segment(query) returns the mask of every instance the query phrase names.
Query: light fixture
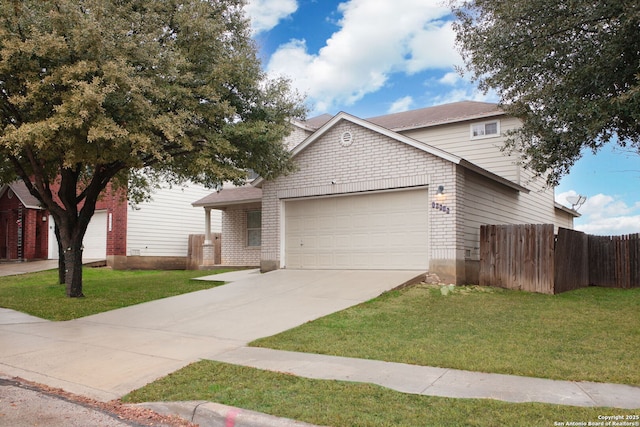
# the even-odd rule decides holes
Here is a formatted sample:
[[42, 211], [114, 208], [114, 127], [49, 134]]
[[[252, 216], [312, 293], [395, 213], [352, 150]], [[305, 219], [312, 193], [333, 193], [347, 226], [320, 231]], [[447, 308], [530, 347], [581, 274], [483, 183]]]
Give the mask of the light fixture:
[[442, 195], [444, 194], [444, 187], [443, 185], [439, 185], [437, 191], [437, 193], [435, 194]]

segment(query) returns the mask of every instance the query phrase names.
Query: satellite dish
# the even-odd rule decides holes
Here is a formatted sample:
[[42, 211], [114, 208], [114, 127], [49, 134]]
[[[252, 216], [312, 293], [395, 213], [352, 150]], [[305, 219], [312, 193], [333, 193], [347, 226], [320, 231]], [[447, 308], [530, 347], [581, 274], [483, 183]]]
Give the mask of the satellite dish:
[[585, 203], [587, 199], [585, 196], [580, 195], [576, 195], [574, 196], [567, 196], [566, 199], [568, 202], [572, 204], [571, 210], [572, 209], [577, 211], [584, 203]]

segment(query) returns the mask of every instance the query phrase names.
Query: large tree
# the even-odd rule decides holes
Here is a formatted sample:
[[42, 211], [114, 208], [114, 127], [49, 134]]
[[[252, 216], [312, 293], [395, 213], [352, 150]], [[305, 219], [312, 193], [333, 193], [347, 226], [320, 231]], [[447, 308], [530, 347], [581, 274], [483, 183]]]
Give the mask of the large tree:
[[268, 178], [286, 172], [292, 163], [281, 139], [289, 130], [290, 119], [304, 115], [301, 98], [292, 91], [287, 80], [267, 80], [261, 69], [241, 0], [3, 0], [0, 4], [0, 182], [20, 178], [55, 220], [68, 297], [82, 297], [82, 240], [101, 193], [110, 182], [115, 188], [126, 189], [133, 198], [147, 193], [152, 176], [177, 181], [189, 179], [212, 187], [224, 181], [243, 179], [249, 168]]
[[639, 1], [549, 0], [466, 0], [454, 4], [454, 12], [458, 19], [454, 26], [466, 66], [481, 88], [495, 90], [501, 98], [501, 105], [507, 112], [523, 121], [523, 128], [510, 136], [506, 148], [521, 151], [525, 162], [535, 171], [546, 176], [549, 184], [554, 185], [566, 174], [585, 148], [596, 151], [610, 141], [640, 154], [640, 5]]

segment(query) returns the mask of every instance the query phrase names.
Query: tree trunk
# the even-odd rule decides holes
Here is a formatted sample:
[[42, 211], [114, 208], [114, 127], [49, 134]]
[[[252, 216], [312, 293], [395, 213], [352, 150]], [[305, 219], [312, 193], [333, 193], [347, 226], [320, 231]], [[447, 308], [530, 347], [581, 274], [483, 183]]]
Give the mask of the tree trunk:
[[66, 285], [66, 293], [67, 297], [74, 298], [84, 297], [82, 290], [82, 243], [78, 244], [74, 244], [64, 250], [64, 257], [65, 273], [64, 282]]
[[56, 224], [54, 220], [55, 226], [55, 235], [57, 240], [58, 252], [58, 278], [59, 284], [65, 284], [65, 277], [66, 273], [65, 268], [65, 257], [63, 247], [60, 236], [60, 232], [57, 222]]
[[59, 267], [63, 270], [59, 270], [59, 276], [62, 276], [63, 282], [66, 286], [66, 296], [72, 298], [84, 297], [82, 290], [83, 278], [82, 267], [83, 240], [89, 220], [79, 221], [75, 221], [75, 217], [63, 218], [59, 227], [59, 241], [60, 258]]

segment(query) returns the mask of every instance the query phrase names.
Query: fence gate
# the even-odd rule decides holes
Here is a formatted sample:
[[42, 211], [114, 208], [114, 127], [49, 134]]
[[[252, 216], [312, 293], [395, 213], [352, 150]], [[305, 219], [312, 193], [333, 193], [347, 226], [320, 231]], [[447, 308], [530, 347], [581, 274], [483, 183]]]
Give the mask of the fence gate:
[[[194, 234], [189, 236], [189, 241], [187, 263], [187, 269], [193, 270], [198, 269], [203, 265], [203, 246], [205, 238], [205, 234]], [[221, 265], [221, 240], [222, 236], [221, 233], [212, 233], [212, 239], [214, 246], [214, 265]]]
[[589, 259], [588, 240], [589, 236], [582, 232], [563, 228], [558, 229], [555, 251], [555, 276], [554, 293], [558, 293], [572, 290], [587, 286], [589, 283]]

